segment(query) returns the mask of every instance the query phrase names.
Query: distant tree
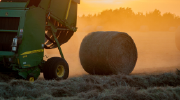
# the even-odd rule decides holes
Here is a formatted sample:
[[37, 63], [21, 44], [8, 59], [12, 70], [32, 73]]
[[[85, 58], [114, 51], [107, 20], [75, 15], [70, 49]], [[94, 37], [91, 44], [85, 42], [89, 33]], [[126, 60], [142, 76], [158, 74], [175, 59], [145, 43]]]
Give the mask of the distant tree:
[[[141, 13], [141, 12], [136, 13], [135, 14], [131, 8], [125, 8], [119, 7], [121, 8], [113, 10], [111, 9], [102, 11], [101, 13], [92, 15], [91, 14], [87, 15], [88, 16], [83, 15], [80, 17], [78, 17], [78, 25], [82, 28], [86, 26], [92, 26], [96, 27], [98, 26], [102, 26], [107, 30], [112, 30], [131, 31], [139, 31], [142, 26], [146, 26], [151, 31], [166, 31], [171, 27], [176, 27], [180, 26], [180, 17], [173, 14], [169, 12], [167, 13], [161, 14], [161, 11], [157, 9], [154, 10], [154, 11], [146, 13], [146, 14]], [[82, 24], [84, 25], [80, 25], [80, 22], [84, 23]]]

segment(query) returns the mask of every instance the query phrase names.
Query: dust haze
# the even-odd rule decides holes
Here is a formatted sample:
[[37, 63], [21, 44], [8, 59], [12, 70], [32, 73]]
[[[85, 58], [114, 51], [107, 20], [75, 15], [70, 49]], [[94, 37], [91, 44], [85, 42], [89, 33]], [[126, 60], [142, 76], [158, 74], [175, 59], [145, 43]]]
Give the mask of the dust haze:
[[[73, 37], [66, 43], [62, 46], [62, 50], [67, 61], [69, 65], [70, 72], [69, 73], [70, 77], [74, 77], [82, 75], [87, 74], [82, 67], [79, 60], [79, 50], [82, 39], [88, 34], [95, 31], [114, 31], [125, 32], [129, 34], [133, 39], [137, 47], [138, 53], [138, 58], [137, 63], [134, 70], [131, 74], [150, 74], [168, 72], [173, 72], [177, 69], [180, 69], [180, 52], [177, 48], [175, 42], [175, 34], [179, 29], [180, 31], [180, 24], [173, 21], [180, 21], [180, 17], [174, 15], [170, 13], [162, 14], [157, 10], [153, 11], [150, 16], [140, 14], [136, 16], [134, 15], [132, 11], [132, 17], [133, 15], [135, 19], [131, 18], [123, 21], [123, 17], [121, 17], [122, 20], [118, 19], [117, 21], [118, 16], [117, 14], [116, 19], [108, 19], [103, 23], [104, 22], [97, 21], [100, 16], [96, 15], [96, 18], [93, 18], [93, 16], [85, 17], [86, 16], [78, 17], [77, 23], [78, 31], [74, 33]], [[47, 55], [43, 58], [45, 59], [56, 56], [60, 57], [60, 55], [58, 49], [53, 49], [55, 50], [45, 50], [45, 55]], [[151, 15], [154, 19], [153, 14], [157, 15], [161, 15], [155, 20], [156, 19], [148, 20], [148, 19]], [[137, 16], [144, 18], [142, 23], [139, 18], [139, 23], [134, 21], [138, 20], [137, 19]], [[90, 21], [85, 20], [85, 18], [89, 18], [94, 21], [88, 22]], [[101, 15], [102, 20], [107, 18], [103, 16]], [[108, 24], [106, 21], [109, 21]], [[126, 24], [126, 20], [128, 20], [127, 22]], [[131, 10], [127, 10], [130, 11], [131, 13]], [[166, 20], [166, 22], [163, 21]], [[119, 16], [121, 15], [120, 13]]]

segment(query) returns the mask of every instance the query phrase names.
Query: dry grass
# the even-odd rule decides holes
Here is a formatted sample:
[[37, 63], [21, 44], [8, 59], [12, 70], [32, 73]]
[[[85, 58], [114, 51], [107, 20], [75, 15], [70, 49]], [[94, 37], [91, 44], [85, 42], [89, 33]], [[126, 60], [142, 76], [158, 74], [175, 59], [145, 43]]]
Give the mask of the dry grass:
[[35, 99], [40, 100], [57, 100], [55, 99], [62, 100], [85, 100], [89, 99], [94, 100], [116, 100], [120, 99], [125, 100], [138, 100], [142, 99], [151, 100], [176, 100], [180, 99], [180, 76], [176, 74], [172, 73], [163, 73], [165, 74], [155, 75], [149, 75], [145, 76], [133, 75], [132, 76], [128, 75], [121, 75], [101, 76], [97, 76], [87, 75], [79, 77], [72, 78], [67, 80], [59, 81], [51, 80], [53, 81], [39, 80], [38, 80], [33, 83], [28, 82], [23, 80], [9, 80], [5, 79], [3, 75], [0, 76], [1, 81], [0, 84], [0, 98], [1, 100], [5, 99], [16, 100]]

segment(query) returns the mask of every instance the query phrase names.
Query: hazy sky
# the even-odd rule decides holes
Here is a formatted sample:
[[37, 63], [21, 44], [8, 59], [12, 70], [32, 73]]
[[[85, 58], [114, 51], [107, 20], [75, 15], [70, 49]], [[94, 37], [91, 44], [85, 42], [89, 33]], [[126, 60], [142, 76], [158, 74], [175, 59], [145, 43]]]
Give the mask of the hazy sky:
[[100, 12], [103, 10], [108, 9], [116, 9], [122, 7], [130, 7], [135, 12], [144, 12], [144, 13], [152, 11], [155, 9], [159, 9], [162, 13], [166, 12], [170, 12], [180, 16], [180, 0], [81, 0], [81, 4], [79, 5], [78, 12], [79, 15], [86, 14], [92, 14]]

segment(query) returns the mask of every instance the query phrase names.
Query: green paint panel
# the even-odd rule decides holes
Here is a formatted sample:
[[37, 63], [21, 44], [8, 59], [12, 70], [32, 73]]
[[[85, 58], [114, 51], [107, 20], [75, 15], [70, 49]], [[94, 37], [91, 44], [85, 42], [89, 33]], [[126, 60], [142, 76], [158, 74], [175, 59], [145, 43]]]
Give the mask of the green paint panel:
[[0, 30], [0, 32], [18, 32], [18, 30]]
[[30, 73], [29, 71], [29, 75], [35, 76], [34, 77], [36, 80], [39, 76], [41, 71], [39, 67], [35, 67]]
[[24, 78], [25, 79], [26, 79], [28, 75], [27, 71], [25, 71], [17, 73]]
[[1, 51], [0, 52], [0, 56], [12, 56], [16, 54], [13, 52]]
[[0, 9], [11, 8], [17, 8], [15, 9], [20, 8], [26, 8], [26, 4], [28, 3], [16, 2], [0, 2]]
[[[0, 17], [19, 17], [25, 14], [26, 11], [24, 10], [8, 10], [0, 9]], [[7, 14], [8, 12], [8, 16]]]
[[47, 10], [50, 4], [50, 0], [42, 0], [39, 5], [39, 7], [43, 8], [43, 9]]
[[40, 73], [40, 68], [38, 67], [34, 67], [30, 69], [25, 69], [19, 70], [19, 73], [18, 74], [24, 78], [25, 80], [29, 74], [30, 75], [34, 76], [35, 80], [36, 79], [39, 77]]
[[[37, 66], [40, 64], [43, 59], [43, 55], [44, 55], [43, 51], [39, 52], [34, 51], [37, 50], [43, 50], [42, 45], [43, 43], [44, 45], [45, 29], [45, 10], [42, 9], [37, 7], [27, 11], [26, 16], [25, 22], [24, 25], [24, 29], [22, 43], [19, 48], [19, 52], [18, 53], [20, 57], [20, 63], [22, 68], [27, 68]], [[23, 55], [22, 54], [27, 52], [31, 52], [29, 54]]]
[[69, 2], [71, 0], [51, 0], [50, 9], [49, 9], [52, 14], [62, 20], [64, 20], [65, 19], [68, 8]]
[[77, 5], [78, 7], [77, 3], [73, 2], [71, 4], [70, 12], [69, 10], [69, 15], [67, 21], [71, 27], [72, 26], [75, 27], [76, 26], [77, 14]]
[[[68, 8], [69, 6], [70, 0], [52, 0], [50, 6], [50, 10], [48, 11], [52, 12], [50, 13], [59, 19], [64, 20], [66, 20], [66, 16], [68, 12]], [[76, 26], [77, 14], [77, 6], [78, 4], [76, 2], [72, 1], [71, 3], [69, 12], [67, 22], [69, 23], [66, 23], [70, 26], [76, 27], [74, 26]]]

